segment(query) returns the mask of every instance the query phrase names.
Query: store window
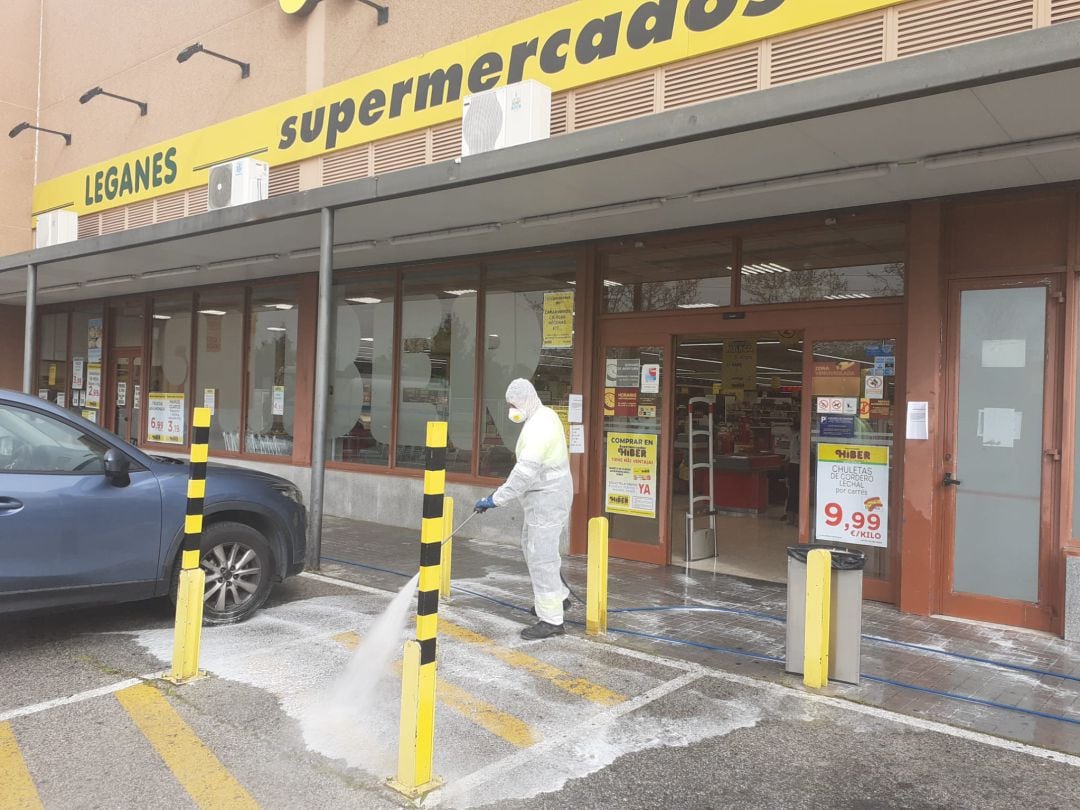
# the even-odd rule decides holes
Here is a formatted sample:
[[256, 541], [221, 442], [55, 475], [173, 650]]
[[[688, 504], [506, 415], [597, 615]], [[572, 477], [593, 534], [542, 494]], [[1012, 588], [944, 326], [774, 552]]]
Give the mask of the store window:
[[445, 270], [406, 272], [403, 277], [403, 293], [401, 335], [401, 367], [396, 464], [402, 467], [423, 468], [425, 461], [426, 424], [430, 421], [448, 421], [447, 471], [471, 473], [473, 432], [475, 417], [477, 291], [480, 285], [480, 274], [477, 268], [470, 266]]
[[144, 339], [145, 311], [144, 299], [140, 298], [114, 302], [109, 304], [110, 320], [110, 346], [116, 348], [135, 348], [142, 347]]
[[65, 406], [67, 402], [65, 398], [68, 368], [67, 360], [68, 314], [64, 312], [44, 315], [39, 318], [38, 371], [36, 385], [36, 394], [43, 399]]
[[889, 579], [889, 549], [895, 541], [893, 527], [900, 511], [890, 497], [895, 485], [896, 459], [894, 440], [899, 394], [896, 382], [895, 340], [865, 340], [837, 342], [818, 342], [813, 345], [812, 386], [814, 409], [811, 420], [810, 472], [811, 476], [811, 541], [866, 552], [866, 577], [883, 580]]
[[481, 476], [505, 478], [516, 461], [514, 450], [520, 428], [509, 421], [505, 395], [507, 385], [517, 377], [531, 380], [543, 403], [553, 408], [567, 426], [573, 368], [574, 318], [576, 263], [573, 256], [547, 256], [487, 265], [484, 328], [484, 403], [479, 472]]
[[392, 274], [362, 275], [334, 287], [334, 315], [328, 419], [328, 458], [337, 461], [387, 466], [390, 455], [393, 388], [395, 278]]
[[609, 313], [711, 308], [732, 304], [731, 290], [732, 268], [735, 260], [732, 239], [723, 238], [691, 242], [677, 242], [652, 244], [646, 241], [637, 241], [625, 247], [621, 246], [603, 255], [604, 310]]
[[292, 456], [295, 417], [298, 323], [298, 294], [295, 286], [284, 285], [254, 289], [252, 293], [250, 319], [248, 374], [249, 381], [245, 449], [248, 453], [273, 456]]
[[176, 446], [186, 444], [191, 382], [191, 324], [193, 300], [190, 292], [155, 297], [152, 303], [151, 350], [147, 404], [147, 442]]
[[740, 303], [745, 305], [830, 300], [867, 299], [903, 295], [906, 248], [906, 226], [902, 223], [845, 223], [832, 225], [746, 237], [743, 241]]
[[[92, 421], [99, 423], [101, 374], [103, 325], [103, 309], [101, 304], [79, 305], [71, 314], [70, 325], [71, 367], [71, 389], [65, 403], [68, 409]], [[87, 391], [88, 373], [92, 365], [96, 376], [89, 378], [92, 383], [96, 378], [97, 390]]]
[[194, 396], [196, 404], [211, 409], [210, 447], [217, 451], [239, 452], [243, 393], [244, 293], [242, 289], [227, 290], [210, 290], [198, 293], [196, 321], [196, 382]]

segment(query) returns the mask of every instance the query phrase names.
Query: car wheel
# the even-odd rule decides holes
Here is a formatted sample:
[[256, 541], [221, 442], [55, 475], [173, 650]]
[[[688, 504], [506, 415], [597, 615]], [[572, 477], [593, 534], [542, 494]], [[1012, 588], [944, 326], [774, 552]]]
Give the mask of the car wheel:
[[[234, 522], [222, 522], [208, 526], [202, 534], [200, 565], [206, 576], [203, 611], [203, 625], [217, 625], [235, 623], [246, 619], [266, 601], [272, 586], [273, 562], [268, 542], [261, 533], [249, 526]], [[175, 604], [179, 580], [180, 558], [179, 553], [175, 565], [170, 596]]]

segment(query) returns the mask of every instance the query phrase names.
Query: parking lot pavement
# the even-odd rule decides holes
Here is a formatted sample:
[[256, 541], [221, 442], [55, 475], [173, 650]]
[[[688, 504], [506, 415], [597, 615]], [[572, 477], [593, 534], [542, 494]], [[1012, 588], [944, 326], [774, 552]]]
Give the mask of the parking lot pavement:
[[[679, 806], [683, 807], [870, 806], [937, 807], [1073, 807], [1080, 759], [729, 673], [573, 635], [530, 645], [517, 637], [523, 621], [510, 611], [450, 605], [441, 610], [435, 770], [446, 783], [425, 805], [451, 807]], [[395, 807], [403, 802], [383, 784], [396, 765], [399, 682], [394, 665], [361, 709], [343, 677], [364, 664], [364, 640], [392, 594], [365, 585], [306, 575], [279, 587], [265, 609], [245, 624], [205, 630], [201, 663], [210, 675], [180, 688], [154, 679], [172, 653], [169, 611], [153, 602], [7, 622], [0, 649], [0, 808]]]

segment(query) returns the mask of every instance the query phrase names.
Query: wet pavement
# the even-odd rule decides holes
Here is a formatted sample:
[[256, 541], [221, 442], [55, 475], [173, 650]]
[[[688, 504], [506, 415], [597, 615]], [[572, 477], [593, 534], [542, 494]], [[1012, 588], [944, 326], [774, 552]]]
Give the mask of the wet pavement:
[[[905, 615], [887, 605], [865, 601], [863, 618], [862, 681], [858, 687], [832, 683], [821, 693], [890, 711], [1073, 754], [1080, 754], [1080, 646], [1046, 634], [942, 618]], [[717, 574], [615, 560], [609, 563], [609, 631], [606, 642], [802, 689], [800, 677], [783, 672], [786, 587]], [[402, 576], [415, 574], [419, 552], [418, 532], [331, 517], [324, 524], [323, 573], [390, 589], [400, 588]], [[455, 541], [453, 558], [454, 604], [525, 620], [532, 590], [520, 552], [514, 545], [464, 539]], [[585, 598], [586, 559], [571, 557], [564, 561], [564, 576], [577, 594]], [[578, 603], [566, 617], [583, 634], [584, 606]]]

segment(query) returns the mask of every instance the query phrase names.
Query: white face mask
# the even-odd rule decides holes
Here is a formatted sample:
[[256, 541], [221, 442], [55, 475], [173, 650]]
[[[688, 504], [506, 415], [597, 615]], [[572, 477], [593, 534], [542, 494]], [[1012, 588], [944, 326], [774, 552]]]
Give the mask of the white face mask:
[[508, 414], [511, 421], [516, 424], [521, 424], [526, 420], [526, 416], [523, 411], [515, 407], [510, 407]]

